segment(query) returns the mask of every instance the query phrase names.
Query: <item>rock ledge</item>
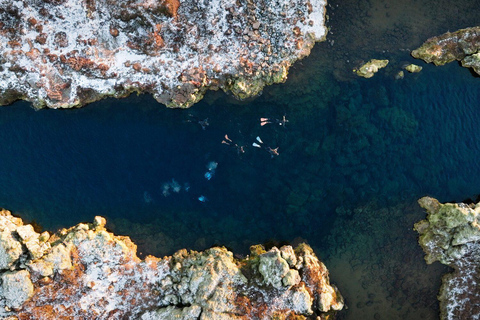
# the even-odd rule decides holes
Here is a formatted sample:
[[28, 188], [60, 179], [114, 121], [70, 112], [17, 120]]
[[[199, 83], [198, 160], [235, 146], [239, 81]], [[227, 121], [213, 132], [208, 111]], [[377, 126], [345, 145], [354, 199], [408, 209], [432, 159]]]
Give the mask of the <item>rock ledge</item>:
[[124, 97], [133, 92], [151, 93], [157, 101], [171, 107], [188, 107], [201, 99], [207, 89], [229, 91], [242, 100], [259, 94], [264, 86], [284, 81], [289, 67], [297, 60], [308, 55], [315, 42], [325, 39], [325, 0], [292, 1], [278, 0], [239, 1], [229, 0], [50, 0], [46, 1], [26, 0], [0, 0], [0, 104], [8, 104], [19, 99], [33, 102], [34, 107], [68, 108], [81, 106], [106, 97]]
[[421, 59], [428, 63], [432, 62], [438, 66], [457, 60], [462, 62], [462, 66], [472, 68], [476, 73], [480, 75], [480, 27], [472, 27], [470, 28], [462, 29], [452, 33], [448, 32], [439, 36], [430, 38], [419, 48], [412, 51], [412, 56], [416, 58]]
[[104, 218], [98, 217], [90, 224], [80, 224], [69, 229], [63, 229], [53, 235], [36, 233], [30, 225], [23, 225], [22, 221], [3, 209], [0, 213], [0, 260], [2, 264], [0, 272], [0, 317], [5, 318], [10, 316], [19, 319], [55, 319], [65, 318], [100, 319], [212, 319], [294, 319], [325, 319], [344, 307], [343, 300], [337, 289], [329, 283], [328, 270], [317, 258], [309, 246], [302, 244], [294, 250], [290, 245], [266, 251], [262, 246], [253, 246], [249, 258], [238, 260], [226, 248], [216, 247], [200, 252], [181, 250], [171, 256], [161, 259], [149, 256], [143, 261], [136, 256], [136, 247], [128, 237], [116, 236], [106, 231]]

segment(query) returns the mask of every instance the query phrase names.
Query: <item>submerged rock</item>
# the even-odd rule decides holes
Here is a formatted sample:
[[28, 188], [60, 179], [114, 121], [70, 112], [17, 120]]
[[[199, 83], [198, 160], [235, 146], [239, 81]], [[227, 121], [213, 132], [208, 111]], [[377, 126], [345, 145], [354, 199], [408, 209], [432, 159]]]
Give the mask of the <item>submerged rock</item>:
[[432, 62], [438, 66], [457, 60], [461, 62], [464, 67], [472, 67], [476, 73], [480, 74], [478, 55], [476, 55], [480, 48], [480, 27], [473, 27], [471, 28], [462, 29], [452, 33], [448, 32], [439, 36], [428, 39], [422, 46], [417, 49], [412, 51], [412, 56], [416, 58], [421, 59], [428, 63]]
[[420, 235], [419, 242], [426, 254], [425, 259], [428, 264], [438, 261], [453, 268], [453, 272], [444, 276], [442, 286], [438, 298], [440, 302], [441, 319], [480, 319], [480, 292], [479, 288], [480, 274], [480, 204], [470, 206], [462, 203], [455, 204], [449, 203], [441, 204], [436, 199], [425, 197], [419, 200], [420, 206], [427, 210], [428, 215], [426, 219], [415, 224], [415, 229]]
[[149, 256], [143, 261], [136, 256], [136, 247], [128, 237], [116, 236], [106, 231], [104, 218], [96, 217], [92, 224], [80, 224], [69, 229], [63, 229], [46, 240], [49, 246], [40, 246], [44, 251], [33, 256], [25, 244], [32, 239], [47, 239], [4, 209], [0, 217], [0, 226], [10, 226], [13, 234], [22, 247], [20, 255], [15, 255], [16, 263], [10, 266], [11, 271], [1, 270], [0, 305], [0, 317], [16, 316], [20, 319], [82, 318], [89, 319], [119, 319], [123, 318], [142, 319], [267, 319], [299, 316], [305, 318], [324, 318], [343, 308], [343, 299], [336, 287], [330, 284], [327, 269], [318, 259], [308, 245], [303, 244], [294, 249], [289, 245], [267, 251], [261, 246], [252, 246], [250, 257], [238, 261], [226, 248], [216, 247], [200, 252], [181, 250], [171, 256], [161, 259]]
[[390, 61], [386, 60], [371, 59], [371, 60], [361, 66], [357, 69], [352, 70], [357, 74], [357, 75], [366, 78], [371, 78], [378, 70], [387, 66], [389, 62]]
[[107, 97], [124, 97], [133, 92], [150, 92], [157, 101], [171, 107], [188, 107], [201, 99], [207, 89], [230, 91], [241, 100], [259, 94], [265, 85], [285, 81], [289, 67], [296, 61], [308, 55], [315, 42], [325, 39], [325, 0], [291, 1], [261, 0], [257, 1], [209, 0], [204, 1], [190, 0], [141, 0], [95, 1], [73, 0], [44, 1], [24, 0], [14, 1], [0, 0], [0, 104], [8, 104], [18, 99], [31, 101], [35, 107], [67, 108], [79, 106]]

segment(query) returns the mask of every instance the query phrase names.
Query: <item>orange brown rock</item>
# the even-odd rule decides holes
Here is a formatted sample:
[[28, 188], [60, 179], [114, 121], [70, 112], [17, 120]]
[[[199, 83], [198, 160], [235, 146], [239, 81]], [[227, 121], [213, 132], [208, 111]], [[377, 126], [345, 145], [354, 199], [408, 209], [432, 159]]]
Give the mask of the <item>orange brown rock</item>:
[[260, 246], [253, 247], [251, 256], [239, 261], [225, 248], [215, 247], [202, 252], [182, 250], [169, 257], [159, 258], [148, 256], [143, 261], [137, 257], [135, 244], [127, 237], [114, 235], [105, 230], [105, 218], [95, 217], [94, 223], [78, 225], [69, 229], [63, 229], [53, 235], [46, 233], [39, 235], [30, 227], [4, 209], [0, 214], [0, 249], [18, 248], [14, 250], [0, 250], [0, 261], [10, 261], [8, 265], [1, 265], [0, 276], [4, 279], [0, 293], [0, 317], [15, 316], [19, 319], [151, 319], [197, 318], [201, 315], [206, 319], [270, 319], [275, 317], [313, 319], [330, 316], [343, 308], [343, 300], [337, 289], [330, 284], [327, 270], [314, 254], [311, 248], [304, 244], [295, 249], [285, 246], [267, 251]]
[[[188, 107], [200, 100], [208, 89], [230, 91], [240, 99], [260, 94], [265, 85], [285, 81], [289, 67], [297, 60], [308, 55], [315, 42], [325, 39], [325, 0], [305, 1], [293, 0], [285, 7], [273, 0], [263, 0], [234, 3], [228, 0], [206, 2], [194, 0], [137, 0], [52, 0], [44, 1], [20, 0], [10, 3], [0, 4], [0, 51], [4, 64], [10, 66], [0, 73], [0, 104], [8, 104], [18, 99], [30, 100], [35, 107], [67, 108], [80, 106], [108, 96], [123, 97], [133, 92], [150, 92], [157, 101], [171, 107]], [[197, 69], [204, 71], [183, 81], [181, 76]], [[69, 83], [68, 88], [60, 89], [64, 83]], [[90, 92], [87, 99], [82, 92]]]

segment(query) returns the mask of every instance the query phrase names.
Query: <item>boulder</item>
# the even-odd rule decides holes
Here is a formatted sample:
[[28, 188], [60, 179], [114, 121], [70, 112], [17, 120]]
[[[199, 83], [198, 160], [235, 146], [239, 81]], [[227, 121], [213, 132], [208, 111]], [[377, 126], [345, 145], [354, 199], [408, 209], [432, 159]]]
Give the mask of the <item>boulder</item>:
[[7, 307], [16, 309], [21, 307], [27, 300], [33, 296], [34, 292], [34, 287], [30, 279], [30, 273], [26, 270], [21, 270], [17, 271], [8, 271], [1, 274], [1, 279], [2, 295], [6, 302]]

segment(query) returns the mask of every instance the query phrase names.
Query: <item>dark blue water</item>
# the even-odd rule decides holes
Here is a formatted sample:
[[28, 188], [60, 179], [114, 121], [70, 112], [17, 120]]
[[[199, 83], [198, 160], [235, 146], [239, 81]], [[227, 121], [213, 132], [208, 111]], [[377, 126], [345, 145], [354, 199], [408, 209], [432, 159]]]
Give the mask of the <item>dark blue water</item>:
[[[440, 68], [428, 66], [419, 75], [407, 75], [409, 79], [395, 80], [381, 74], [374, 78], [333, 84], [339, 88], [329, 99], [302, 105], [277, 103], [268, 94], [248, 104], [233, 106], [228, 98], [222, 97], [211, 105], [202, 102], [189, 110], [167, 110], [147, 96], [103, 101], [78, 110], [34, 110], [25, 102], [0, 109], [1, 135], [0, 205], [28, 215], [50, 229], [90, 220], [98, 214], [140, 222], [182, 214], [183, 223], [191, 226], [189, 238], [195, 239], [215, 234], [210, 242], [290, 240], [296, 237], [319, 238], [318, 225], [331, 223], [334, 210], [339, 204], [354, 207], [374, 199], [386, 204], [431, 194], [443, 201], [472, 197], [478, 193], [480, 137], [479, 82], [466, 70], [453, 64]], [[265, 150], [251, 146], [259, 135], [266, 146], [279, 147], [280, 156], [273, 157]], [[260, 117], [281, 118], [285, 114], [289, 120], [285, 127], [275, 124], [260, 126]], [[168, 197], [163, 194], [163, 185], [175, 179], [182, 188], [177, 194], [170, 188]], [[221, 143], [226, 133], [236, 144], [245, 146], [245, 153], [238, 154], [236, 148]], [[208, 181], [204, 176], [210, 161], [219, 163], [212, 179]], [[196, 122], [207, 118], [210, 124], [205, 130]], [[176, 233], [166, 225], [160, 227], [170, 234]], [[197, 199], [202, 195], [209, 199], [204, 203]]]
[[[439, 283], [421, 284], [402, 275], [402, 269], [414, 274], [424, 267], [422, 255], [411, 228], [424, 214], [413, 203], [422, 196], [431, 195], [442, 201], [459, 201], [479, 194], [480, 166], [480, 80], [455, 62], [442, 68], [420, 63], [424, 68], [420, 74], [406, 74], [403, 80], [394, 80], [393, 76], [405, 62], [414, 62], [405, 48], [436, 33], [465, 26], [470, 8], [474, 1], [438, 16], [438, 7], [425, 8], [423, 25], [394, 10], [399, 3], [354, 2], [330, 9], [333, 45], [327, 42], [316, 45], [310, 57], [293, 66], [287, 83], [266, 88], [261, 97], [241, 103], [222, 93], [208, 93], [204, 100], [188, 110], [168, 110], [148, 96], [134, 96], [121, 100], [108, 99], [77, 110], [33, 110], [27, 102], [0, 108], [0, 205], [50, 230], [92, 220], [95, 215], [105, 215], [113, 232], [131, 235], [143, 253], [163, 255], [184, 247], [201, 250], [215, 244], [225, 245], [240, 253], [246, 253], [249, 245], [257, 243], [308, 241], [318, 253], [340, 271], [333, 273], [333, 280], [343, 285], [347, 300], [354, 301], [346, 318], [357, 320], [363, 301], [350, 295], [359, 290], [354, 284], [366, 281], [356, 274], [347, 279], [341, 268], [343, 262], [349, 265], [369, 264], [371, 273], [385, 273], [382, 283], [393, 298], [387, 307], [377, 301], [372, 306], [383, 306], [384, 312], [370, 310], [366, 318], [378, 313], [395, 320], [398, 309], [402, 316], [420, 308], [436, 310], [435, 295]], [[371, 79], [354, 78], [350, 71], [361, 59], [390, 58], [391, 64]], [[375, 23], [386, 23], [375, 15], [388, 10], [387, 26], [379, 32], [362, 21], [376, 18]], [[285, 115], [289, 121], [284, 127], [277, 124], [260, 125], [260, 117], [280, 119]], [[400, 307], [410, 297], [426, 296], [406, 311]], [[244, 146], [245, 153], [238, 153], [237, 148], [222, 143], [226, 134], [237, 146]], [[205, 178], [210, 162], [219, 163], [210, 180]], [[372, 252], [359, 253], [357, 245], [363, 240]], [[264, 143], [263, 149], [251, 146], [258, 135]], [[265, 147], [278, 148], [279, 156], [271, 157]], [[203, 130], [198, 122], [208, 118], [209, 125]], [[373, 203], [377, 209], [357, 210]], [[369, 298], [374, 290], [362, 285]], [[408, 319], [432, 318], [419, 314]], [[368, 10], [369, 15], [359, 16], [355, 13]], [[355, 257], [345, 262], [343, 257], [350, 254]], [[177, 193], [172, 189], [175, 183], [181, 188]], [[351, 30], [350, 22], [359, 26]], [[364, 31], [364, 38], [355, 34]], [[435, 269], [425, 269], [430, 275]], [[397, 296], [403, 289], [405, 296]], [[359, 240], [351, 234], [364, 237]]]

